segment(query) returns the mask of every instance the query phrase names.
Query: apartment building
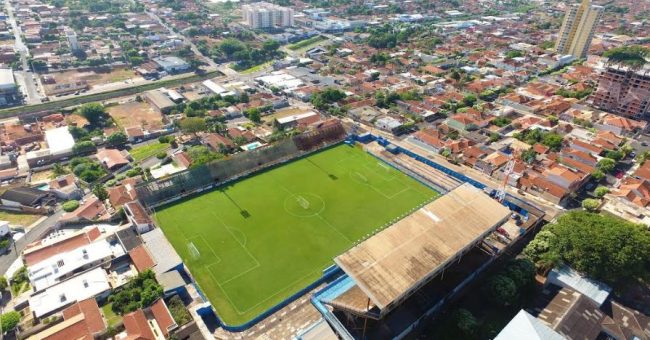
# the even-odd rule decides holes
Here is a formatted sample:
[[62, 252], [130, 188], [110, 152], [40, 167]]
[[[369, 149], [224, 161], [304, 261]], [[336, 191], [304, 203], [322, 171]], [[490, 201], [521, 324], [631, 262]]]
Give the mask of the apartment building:
[[254, 29], [263, 29], [277, 27], [290, 27], [294, 25], [294, 13], [293, 9], [265, 2], [259, 2], [255, 3], [242, 5], [243, 20], [245, 24]]
[[580, 58], [584, 58], [587, 54], [597, 24], [601, 16], [603, 11], [601, 6], [591, 5], [590, 0], [583, 0], [580, 5], [573, 5], [568, 8], [555, 46], [558, 53], [565, 55], [571, 55]]
[[650, 113], [650, 68], [646, 68], [639, 70], [631, 70], [625, 67], [619, 66], [610, 66], [604, 70], [600, 76], [597, 90], [592, 97], [594, 106], [606, 111], [630, 118], [646, 118]]

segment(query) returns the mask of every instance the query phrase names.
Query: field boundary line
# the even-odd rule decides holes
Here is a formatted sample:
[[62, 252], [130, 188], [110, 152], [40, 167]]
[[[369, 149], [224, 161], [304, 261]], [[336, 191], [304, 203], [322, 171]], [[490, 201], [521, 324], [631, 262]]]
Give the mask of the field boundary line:
[[259, 265], [260, 264], [257, 258], [250, 253], [246, 246], [242, 244], [240, 240], [237, 239], [234, 235], [230, 229], [230, 228], [234, 228], [227, 224], [222, 220], [219, 217], [214, 211], [211, 211], [211, 213], [228, 232], [230, 235], [240, 246], [247, 254], [250, 257]]
[[240, 311], [238, 307], [234, 304], [224, 289], [220, 286], [220, 287], [239, 315], [242, 315], [248, 312], [269, 300], [273, 298], [279, 294], [293, 286], [297, 283], [314, 274], [320, 272], [320, 270], [315, 270], [293, 281], [289, 284], [282, 288], [276, 292], [268, 296], [268, 297], [254, 305], [243, 311]]

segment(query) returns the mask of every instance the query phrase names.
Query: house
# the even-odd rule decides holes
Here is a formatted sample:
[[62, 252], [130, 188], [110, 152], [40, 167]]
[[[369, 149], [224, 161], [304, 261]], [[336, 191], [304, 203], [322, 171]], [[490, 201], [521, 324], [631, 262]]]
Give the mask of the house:
[[220, 152], [224, 150], [232, 150], [235, 146], [234, 142], [229, 138], [216, 133], [207, 133], [201, 137], [201, 142], [205, 145], [212, 149], [213, 151]]
[[123, 250], [112, 246], [106, 239], [99, 239], [92, 243], [73, 249], [59, 252], [35, 264], [27, 266], [27, 274], [34, 291], [38, 292], [48, 288], [73, 276], [78, 273], [97, 266], [123, 254]]
[[622, 198], [641, 207], [648, 207], [650, 204], [650, 182], [644, 179], [638, 179], [629, 177], [624, 179], [621, 183], [620, 187], [611, 194], [613, 195]]
[[94, 297], [100, 298], [107, 296], [111, 288], [107, 275], [104, 269], [98, 267], [57, 284], [31, 296], [28, 300], [30, 309], [36, 318], [41, 318], [49, 315], [79, 301]]
[[3, 205], [11, 207], [19, 207], [23, 206], [30, 207], [46, 206], [55, 204], [56, 200], [55, 195], [49, 192], [27, 187], [16, 187], [18, 188], [13, 188], [6, 191], [0, 196], [0, 201]]
[[286, 117], [276, 118], [275, 123], [279, 128], [284, 129], [291, 128], [299, 126], [307, 126], [319, 121], [321, 118], [319, 114], [313, 111], [309, 111], [300, 114], [292, 115]]
[[647, 122], [636, 121], [631, 119], [611, 114], [606, 114], [603, 118], [601, 122], [593, 125], [598, 129], [612, 132], [620, 136], [628, 136], [633, 134], [639, 131], [644, 131], [647, 127]]
[[144, 140], [145, 134], [144, 130], [141, 127], [137, 126], [135, 127], [131, 127], [125, 128], [125, 133], [127, 137], [127, 140], [131, 143], [138, 142]]
[[155, 262], [144, 245], [139, 245], [128, 252], [129, 256], [131, 259], [138, 272], [142, 272], [155, 266]]
[[35, 334], [27, 338], [29, 340], [49, 340], [72, 339], [93, 340], [97, 334], [102, 333], [107, 327], [98, 305], [94, 298], [90, 298], [76, 302], [62, 311], [64, 321]]
[[71, 212], [67, 212], [62, 215], [61, 220], [63, 222], [73, 223], [78, 222], [87, 222], [100, 220], [109, 218], [111, 216], [108, 212], [104, 203], [94, 196], [92, 196], [84, 202], [75, 210]]
[[107, 188], [108, 198], [109, 202], [113, 208], [118, 208], [125, 204], [125, 203], [133, 201], [137, 199], [137, 192], [134, 187], [142, 180], [138, 177], [133, 178], [128, 178], [123, 181], [122, 184], [112, 187]]
[[[124, 315], [123, 319], [125, 330], [126, 339], [149, 340], [165, 339], [169, 337], [171, 331], [178, 327], [174, 321], [166, 305], [162, 299], [159, 299], [146, 310], [139, 309], [133, 312]], [[121, 338], [119, 334], [117, 338]]]
[[377, 128], [391, 133], [395, 135], [401, 134], [403, 130], [403, 123], [397, 119], [393, 117], [389, 116], [385, 116], [376, 120], [374, 124]]
[[116, 149], [102, 149], [97, 152], [96, 156], [98, 159], [107, 169], [112, 171], [121, 168], [129, 163], [129, 161], [122, 152]]
[[154, 226], [152, 221], [143, 206], [137, 201], [135, 201], [124, 204], [124, 211], [127, 217], [139, 233], [145, 233], [151, 230]]
[[22, 254], [23, 261], [26, 266], [32, 266], [57, 254], [73, 250], [89, 244], [96, 240], [101, 236], [101, 232], [96, 226], [88, 230], [82, 230], [75, 233], [61, 235], [55, 234], [44, 238], [36, 242], [27, 245]]
[[73, 200], [71, 199], [79, 200], [83, 195], [83, 190], [79, 186], [75, 176], [71, 174], [60, 176], [53, 180], [48, 183], [50, 192], [54, 193], [56, 197], [62, 200]]

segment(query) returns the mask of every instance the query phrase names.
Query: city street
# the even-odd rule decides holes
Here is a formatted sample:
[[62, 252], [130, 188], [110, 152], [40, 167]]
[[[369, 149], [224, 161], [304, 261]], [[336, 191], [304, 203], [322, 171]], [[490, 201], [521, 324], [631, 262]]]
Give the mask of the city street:
[[15, 71], [16, 80], [21, 89], [26, 96], [25, 100], [26, 104], [37, 104], [41, 102], [41, 96], [38, 89], [38, 83], [35, 77], [36, 77], [30, 70], [30, 66], [28, 62], [29, 55], [29, 51], [26, 45], [22, 42], [21, 31], [17, 23], [9, 0], [5, 0], [5, 7], [7, 14], [9, 23], [11, 24], [15, 39], [15, 49], [20, 55], [20, 59], [22, 67], [22, 71]]

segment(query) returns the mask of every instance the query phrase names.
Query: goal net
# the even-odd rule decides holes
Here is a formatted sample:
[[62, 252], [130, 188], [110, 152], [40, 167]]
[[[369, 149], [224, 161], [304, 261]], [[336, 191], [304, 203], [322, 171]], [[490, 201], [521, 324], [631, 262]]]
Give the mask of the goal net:
[[192, 243], [194, 242], [190, 242], [189, 244], [188, 242], [188, 250], [190, 255], [193, 259], [197, 259], [200, 257], [200, 253], [196, 246]]

